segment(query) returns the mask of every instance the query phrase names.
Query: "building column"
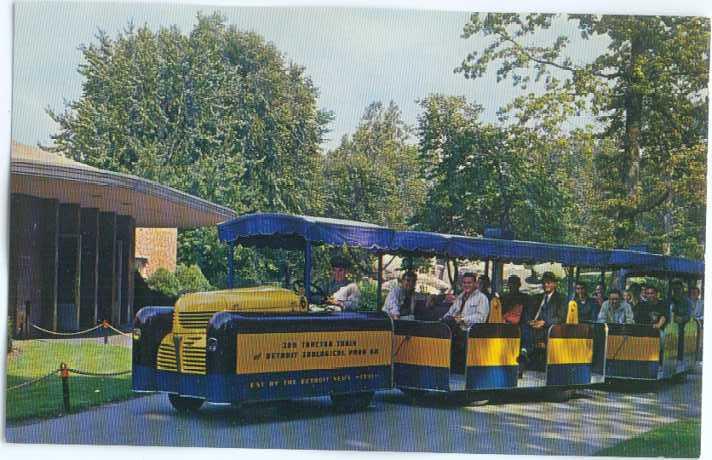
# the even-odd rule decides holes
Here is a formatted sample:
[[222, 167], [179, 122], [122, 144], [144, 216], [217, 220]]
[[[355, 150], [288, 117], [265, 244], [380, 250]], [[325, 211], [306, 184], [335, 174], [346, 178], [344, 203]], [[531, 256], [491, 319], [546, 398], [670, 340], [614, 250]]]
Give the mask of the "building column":
[[116, 262], [117, 298], [119, 299], [117, 317], [119, 324], [130, 324], [133, 314], [132, 308], [133, 302], [133, 282], [134, 250], [134, 238], [135, 228], [134, 219], [130, 216], [122, 215], [118, 215], [117, 220], [116, 239], [122, 243], [117, 246]]
[[80, 329], [84, 329], [92, 326], [96, 324], [98, 320], [98, 291], [99, 249], [99, 210], [95, 208], [81, 208], [81, 265], [80, 296]]
[[76, 204], [69, 204], [61, 203], [59, 207], [58, 222], [59, 236], [57, 254], [58, 259], [57, 270], [57, 292], [58, 330], [66, 332], [79, 331], [80, 308], [81, 298], [80, 294], [81, 262], [80, 206]]
[[41, 317], [41, 327], [57, 331], [57, 279], [59, 223], [59, 206], [57, 200], [43, 200], [43, 210], [40, 227], [42, 245], [41, 250], [42, 258], [45, 262], [42, 268], [42, 277], [41, 287], [42, 294]]
[[98, 272], [98, 320], [112, 320], [112, 314], [115, 309], [116, 291], [115, 268], [116, 260], [116, 214], [109, 212], [99, 212], [99, 258], [100, 262]]

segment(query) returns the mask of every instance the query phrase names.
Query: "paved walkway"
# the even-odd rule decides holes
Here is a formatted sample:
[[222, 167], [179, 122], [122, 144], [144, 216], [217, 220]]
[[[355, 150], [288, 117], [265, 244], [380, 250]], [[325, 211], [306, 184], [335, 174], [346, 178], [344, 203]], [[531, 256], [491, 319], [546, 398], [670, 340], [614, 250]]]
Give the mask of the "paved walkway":
[[554, 403], [533, 400], [476, 407], [444, 407], [440, 405], [416, 406], [411, 404], [397, 391], [379, 393], [369, 410], [352, 414], [335, 414], [326, 398], [250, 405], [239, 411], [228, 407], [208, 406], [195, 415], [179, 416], [172, 409], [164, 395], [152, 395], [60, 418], [6, 427], [6, 439], [10, 442], [33, 443], [149, 445], [339, 450], [450, 452], [490, 454], [569, 455], [585, 456], [660, 425], [680, 419], [700, 416], [701, 374], [690, 375], [686, 384], [667, 384], [652, 392], [634, 394], [588, 390], [580, 392], [580, 397], [565, 403]]

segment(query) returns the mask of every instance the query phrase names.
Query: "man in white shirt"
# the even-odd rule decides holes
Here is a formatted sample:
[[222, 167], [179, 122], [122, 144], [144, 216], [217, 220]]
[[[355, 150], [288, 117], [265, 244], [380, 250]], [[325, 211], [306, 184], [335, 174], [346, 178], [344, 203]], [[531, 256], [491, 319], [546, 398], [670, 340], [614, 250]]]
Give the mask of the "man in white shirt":
[[597, 318], [597, 322], [602, 323], [629, 324], [634, 324], [634, 314], [630, 305], [626, 302], [621, 300], [621, 291], [614, 289], [609, 292], [608, 299], [604, 302]]
[[443, 316], [442, 320], [451, 320], [458, 324], [464, 330], [474, 324], [486, 322], [489, 312], [489, 302], [486, 296], [476, 288], [476, 275], [473, 273], [465, 273], [462, 277], [462, 291], [456, 298], [452, 293], [448, 299], [453, 302], [449, 311]]
[[383, 311], [389, 315], [393, 319], [414, 319], [416, 294], [415, 289], [417, 278], [417, 274], [412, 271], [407, 271], [402, 276], [400, 285], [394, 287], [390, 290], [383, 307]]
[[690, 300], [692, 307], [693, 317], [699, 320], [703, 320], [704, 309], [703, 300], [701, 297], [701, 290], [696, 286], [690, 287]]
[[324, 290], [329, 296], [325, 301], [326, 304], [335, 306], [344, 311], [355, 311], [359, 308], [360, 292], [358, 286], [355, 282], [349, 281], [348, 276], [351, 265], [345, 258], [339, 257], [335, 257], [331, 259], [332, 272], [332, 276], [329, 283]]
[[457, 296], [450, 294], [447, 300], [453, 302], [451, 308], [441, 319], [449, 325], [452, 332], [451, 363], [452, 373], [464, 373], [466, 366], [465, 345], [467, 338], [467, 329], [474, 324], [486, 322], [489, 312], [489, 302], [486, 296], [476, 289], [476, 277], [475, 273], [465, 273], [462, 277], [462, 292]]

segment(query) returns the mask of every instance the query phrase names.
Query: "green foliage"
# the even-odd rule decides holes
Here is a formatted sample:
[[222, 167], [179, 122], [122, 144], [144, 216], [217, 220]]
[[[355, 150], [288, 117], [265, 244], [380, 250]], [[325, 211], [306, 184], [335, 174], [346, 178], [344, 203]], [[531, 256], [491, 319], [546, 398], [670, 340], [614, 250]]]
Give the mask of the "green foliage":
[[489, 226], [513, 229], [519, 238], [541, 240], [562, 241], [564, 229], [561, 216], [565, 202], [566, 192], [558, 175], [559, 163], [557, 146], [542, 142], [527, 129], [515, 127], [505, 128], [483, 123], [478, 119], [482, 110], [480, 106], [470, 103], [463, 97], [432, 95], [420, 102], [423, 110], [418, 119], [419, 153], [424, 179], [430, 185], [426, 203], [415, 219], [423, 229], [469, 235], [480, 234]]
[[[68, 103], [62, 112], [47, 111], [59, 127], [59, 132], [53, 136], [56, 150], [76, 160], [101, 168], [138, 175], [226, 206], [238, 212], [271, 211], [319, 214], [323, 210], [320, 146], [331, 115], [318, 109], [316, 89], [302, 67], [287, 61], [277, 49], [257, 34], [239, 31], [217, 15], [199, 16], [197, 23], [188, 35], [173, 27], [152, 31], [146, 26], [135, 28], [131, 25], [114, 39], [100, 32], [96, 42], [82, 48], [83, 61], [78, 70], [84, 79], [81, 98]], [[180, 232], [179, 261], [189, 264], [198, 263], [213, 285], [224, 285], [225, 249], [218, 243], [214, 229]]]
[[[496, 65], [498, 82], [507, 80], [523, 90], [523, 94], [501, 109], [503, 121], [513, 116], [518, 125], [533, 129], [543, 139], [549, 139], [578, 115], [591, 114], [597, 121], [587, 148], [594, 156], [579, 163], [583, 181], [592, 184], [590, 190], [577, 190], [576, 199], [587, 195], [592, 205], [581, 220], [596, 227], [596, 239], [620, 247], [646, 239], [656, 249], [691, 256], [701, 255], [700, 235], [704, 226], [704, 198], [693, 203], [694, 212], [687, 212], [689, 195], [677, 188], [681, 178], [700, 184], [704, 184], [704, 166], [700, 167], [695, 152], [705, 149], [707, 138], [708, 84], [710, 23], [708, 18], [659, 16], [615, 16], [528, 14], [473, 14], [463, 30], [464, 39], [479, 34], [492, 39], [487, 48], [471, 52], [456, 70], [471, 78], [480, 78], [491, 65]], [[553, 27], [568, 21], [576, 21], [582, 40], [592, 39], [609, 44], [606, 50], [587, 63], [566, 52], [572, 37], [559, 36], [547, 45]], [[573, 207], [579, 212], [587, 203], [576, 202]], [[531, 86], [544, 90], [524, 92]]]
[[209, 291], [214, 289], [197, 265], [190, 265], [178, 264], [175, 273], [175, 277], [180, 287], [180, 294], [195, 292]]
[[147, 278], [146, 282], [149, 288], [171, 299], [176, 299], [181, 295], [186, 293], [208, 291], [215, 289], [207, 279], [197, 265], [192, 265], [178, 264], [175, 273], [163, 268], [157, 269], [152, 275]]
[[148, 285], [151, 290], [158, 292], [167, 297], [175, 300], [179, 295], [181, 291], [181, 284], [174, 273], [162, 267], [159, 268], [146, 279]]
[[338, 148], [327, 155], [324, 164], [324, 173], [326, 185], [326, 215], [380, 224], [398, 229], [404, 229], [423, 202], [425, 194], [425, 184], [419, 176], [419, 166], [416, 146], [407, 143], [411, 129], [402, 121], [399, 107], [391, 101], [386, 108], [381, 102], [374, 102], [367, 107], [359, 125], [353, 135], [343, 137]]
[[[379, 311], [382, 305], [377, 305], [377, 282], [370, 280], [362, 280], [357, 283], [361, 294], [359, 302], [359, 310], [364, 311]], [[381, 298], [381, 302], [385, 302], [386, 291]]]

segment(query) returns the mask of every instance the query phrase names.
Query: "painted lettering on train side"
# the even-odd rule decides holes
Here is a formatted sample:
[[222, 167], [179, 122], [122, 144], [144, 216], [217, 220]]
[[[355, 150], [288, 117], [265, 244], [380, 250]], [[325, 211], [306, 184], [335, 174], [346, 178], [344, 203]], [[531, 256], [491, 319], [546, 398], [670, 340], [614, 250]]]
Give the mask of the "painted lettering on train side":
[[317, 332], [238, 334], [237, 341], [237, 362], [236, 373], [241, 374], [250, 374], [276, 372], [316, 370], [390, 365], [390, 359], [392, 343], [390, 331], [352, 331], [348, 332]]

